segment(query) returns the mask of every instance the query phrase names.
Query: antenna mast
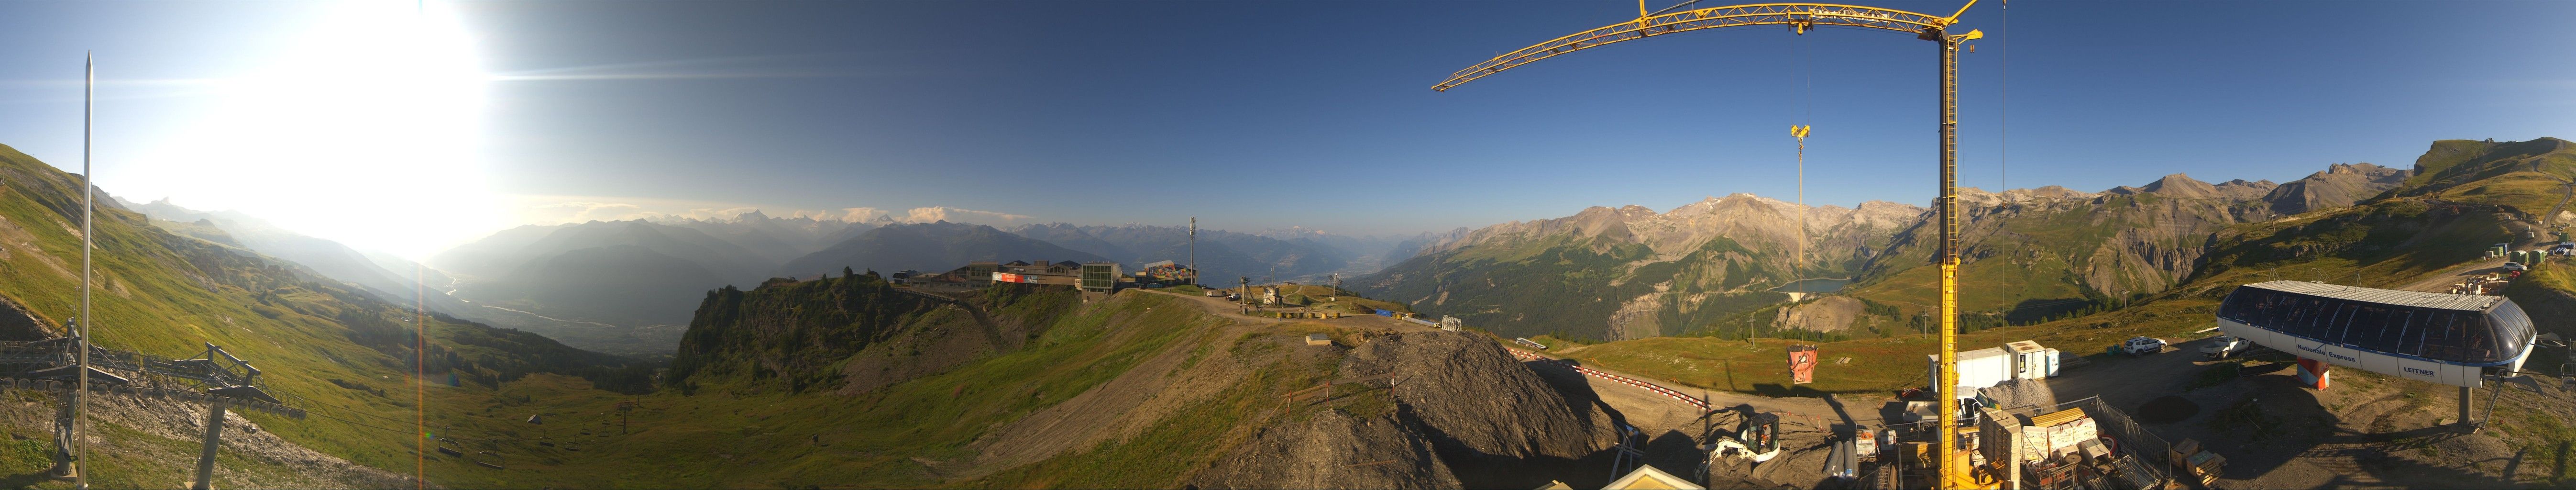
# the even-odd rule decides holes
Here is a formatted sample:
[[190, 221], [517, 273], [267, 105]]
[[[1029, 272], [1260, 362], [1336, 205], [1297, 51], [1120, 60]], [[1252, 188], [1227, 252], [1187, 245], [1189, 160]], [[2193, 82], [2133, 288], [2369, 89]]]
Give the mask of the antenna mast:
[[85, 53], [84, 75], [83, 176], [82, 182], [84, 198], [82, 223], [83, 257], [81, 307], [76, 336], [77, 387], [72, 396], [74, 402], [71, 447], [76, 449], [69, 467], [75, 482], [75, 488], [87, 489], [85, 465], [87, 452], [85, 407], [89, 388], [90, 352], [90, 326], [94, 321], [91, 296], [93, 274], [92, 265], [94, 198], [94, 176], [91, 166], [91, 124], [95, 75], [93, 54]]
[[1195, 263], [1195, 246], [1196, 228], [1195, 217], [1189, 218], [1189, 226], [1188, 233], [1190, 249], [1189, 250], [1189, 262], [1191, 284], [1198, 285], [1197, 280], [1201, 274]]

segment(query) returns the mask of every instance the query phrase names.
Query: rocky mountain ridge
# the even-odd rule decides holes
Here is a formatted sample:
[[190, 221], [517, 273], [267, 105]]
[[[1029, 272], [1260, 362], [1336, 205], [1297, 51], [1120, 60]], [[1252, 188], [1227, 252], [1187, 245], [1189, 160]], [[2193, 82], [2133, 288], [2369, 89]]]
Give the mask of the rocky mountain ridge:
[[782, 276], [799, 276], [820, 273], [837, 273], [843, 268], [886, 272], [914, 270], [930, 273], [945, 272], [978, 260], [1010, 261], [1015, 260], [1034, 261], [1038, 260], [1084, 262], [1107, 260], [1100, 256], [1008, 232], [986, 225], [940, 221], [935, 223], [897, 224], [872, 229], [827, 248], [787, 262], [778, 269]]
[[[1375, 271], [1358, 262], [1378, 260], [1359, 251], [1332, 244], [1334, 235], [1291, 233], [1285, 239], [1261, 233], [1243, 233], [1210, 229], [1199, 229], [1196, 262], [1210, 282], [1241, 277], [1257, 279], [1273, 276], [1282, 281], [1303, 281], [1334, 272], [1356, 275], [1355, 267]], [[1154, 261], [1167, 260], [1184, 263], [1192, 260], [1187, 227], [1143, 225], [1093, 226], [1053, 223], [1028, 225], [1008, 230], [1016, 234], [1053, 243], [1119, 262], [1131, 268]], [[1367, 243], [1353, 241], [1345, 245], [1363, 246]]]
[[[1861, 297], [1921, 305], [1920, 286], [1935, 216], [1927, 208], [1873, 200], [1853, 208], [1799, 205], [1745, 193], [1707, 199], [1659, 213], [1641, 206], [1588, 208], [1565, 218], [1511, 222], [1458, 233], [1424, 245], [1419, 256], [1361, 280], [1361, 290], [1411, 304], [1420, 312], [1458, 316], [1515, 336], [1559, 332], [1590, 338], [1619, 339], [1682, 333], [1716, 320], [1790, 299], [1767, 290], [1802, 278], [1851, 277]], [[2034, 317], [2159, 291], [2181, 281], [2197, 264], [2211, 233], [2230, 225], [2343, 206], [2393, 188], [2410, 172], [2366, 164], [2340, 164], [2287, 184], [2236, 179], [2214, 184], [2175, 173], [2141, 185], [2086, 192], [2053, 186], [1992, 192], [1966, 187], [1959, 192], [1964, 273], [2020, 286], [1974, 292], [1971, 309], [1993, 312], [1998, 322]], [[1578, 282], [1545, 295], [1508, 292], [1549, 280]]]

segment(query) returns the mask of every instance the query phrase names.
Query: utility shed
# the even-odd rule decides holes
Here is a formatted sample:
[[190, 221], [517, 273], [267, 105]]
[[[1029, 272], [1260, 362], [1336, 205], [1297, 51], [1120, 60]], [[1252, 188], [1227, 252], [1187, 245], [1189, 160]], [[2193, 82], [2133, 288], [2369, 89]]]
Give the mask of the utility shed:
[[2009, 351], [2012, 359], [2014, 377], [2021, 379], [2043, 379], [2056, 375], [2058, 368], [2059, 353], [2056, 349], [2046, 348], [2033, 340], [2022, 340], [2007, 343], [2005, 348]]

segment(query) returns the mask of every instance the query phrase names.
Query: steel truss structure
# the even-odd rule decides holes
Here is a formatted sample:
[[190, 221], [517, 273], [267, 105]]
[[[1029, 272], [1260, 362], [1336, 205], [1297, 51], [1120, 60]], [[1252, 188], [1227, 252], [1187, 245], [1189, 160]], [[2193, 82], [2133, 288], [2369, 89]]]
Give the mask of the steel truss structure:
[[[208, 488], [225, 410], [235, 408], [262, 412], [300, 420], [307, 412], [285, 405], [259, 385], [260, 370], [210, 342], [195, 358], [167, 359], [86, 344], [71, 336], [35, 341], [0, 341], [0, 388], [54, 392], [62, 402], [57, 411], [55, 434], [57, 474], [80, 472], [71, 448], [78, 447], [73, 429], [79, 417], [71, 400], [79, 393], [84, 372], [89, 394], [208, 403], [211, 408], [194, 488]], [[79, 351], [81, 345], [89, 345], [86, 368]]]

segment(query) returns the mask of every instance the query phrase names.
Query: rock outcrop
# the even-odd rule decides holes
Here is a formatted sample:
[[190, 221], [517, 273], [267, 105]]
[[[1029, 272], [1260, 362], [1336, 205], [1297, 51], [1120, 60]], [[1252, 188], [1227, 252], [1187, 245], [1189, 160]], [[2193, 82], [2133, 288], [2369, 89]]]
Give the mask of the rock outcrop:
[[1822, 332], [1837, 331], [1849, 327], [1864, 314], [1866, 306], [1861, 300], [1846, 296], [1824, 296], [1813, 301], [1795, 306], [1781, 309], [1775, 314], [1774, 323], [1782, 327]]
[[[1803, 278], [1857, 276], [1859, 289], [1928, 263], [1937, 228], [1934, 215], [1922, 207], [1874, 201], [1851, 208], [1800, 205], [1743, 193], [1706, 199], [1661, 213], [1639, 206], [1589, 208], [1566, 218], [1506, 223], [1464, 233], [1396, 266], [1353, 282], [1366, 295], [1411, 303], [1421, 313], [1454, 316], [1503, 335], [1567, 334], [1579, 338], [1618, 340], [1695, 331], [1791, 299], [1770, 289]], [[2117, 303], [2170, 288], [2198, 266], [2212, 233], [2228, 226], [2354, 203], [2396, 187], [2415, 173], [2367, 164], [2340, 164], [2287, 184], [2239, 179], [2213, 184], [2176, 173], [2145, 184], [2088, 193], [2055, 186], [1994, 192], [1971, 188], [1959, 189], [1964, 267], [2006, 269], [2006, 273], [1961, 273], [2032, 286], [1968, 293], [1971, 312], [2013, 323], [2046, 318], [2101, 304]]]
[[2192, 178], [2184, 174], [2176, 173], [2164, 177], [2141, 188], [2143, 192], [2162, 194], [2173, 197], [2192, 198], [2219, 198], [2223, 196], [2215, 186]]
[[2389, 168], [2367, 163], [2351, 164], [2333, 164], [2329, 169], [2277, 187], [2261, 198], [2279, 215], [2292, 215], [2320, 209], [2349, 206], [2363, 199], [2367, 199], [2401, 183], [2413, 174], [2407, 170]]
[[1408, 417], [1422, 424], [1444, 457], [1471, 457], [1483, 459], [1578, 458], [1611, 444], [1606, 417], [1587, 406], [1579, 408], [1491, 341], [1465, 333], [1427, 332], [1383, 336], [1357, 347], [1342, 362], [1342, 373], [1395, 373], [1392, 394]]
[[1385, 387], [1394, 407], [1380, 414], [1349, 414], [1328, 410], [1308, 416], [1292, 415], [1237, 447], [1192, 479], [1192, 485], [1204, 488], [1384, 488], [1537, 487], [1575, 461], [1610, 448], [1614, 443], [1611, 417], [1588, 402], [1569, 398], [1489, 340], [1467, 333], [1422, 332], [1377, 336], [1349, 352], [1340, 365], [1340, 375], [1356, 377], [1389, 376], [1367, 383]]
[[1432, 450], [1429, 437], [1391, 414], [1361, 419], [1328, 411], [1307, 420], [1270, 427], [1201, 473], [1191, 486], [1202, 488], [1369, 488], [1402, 489], [1464, 488]]

